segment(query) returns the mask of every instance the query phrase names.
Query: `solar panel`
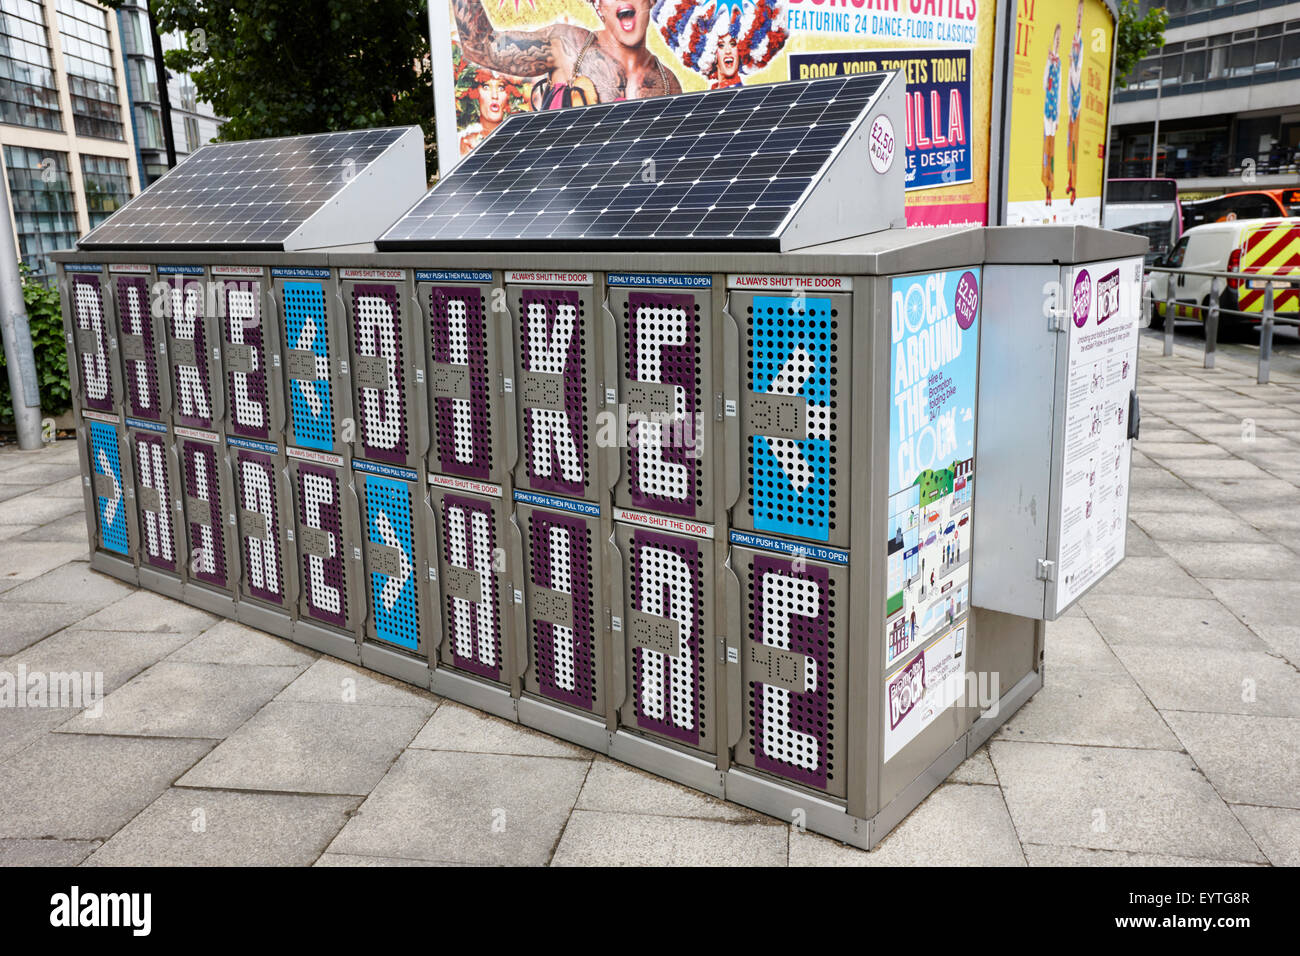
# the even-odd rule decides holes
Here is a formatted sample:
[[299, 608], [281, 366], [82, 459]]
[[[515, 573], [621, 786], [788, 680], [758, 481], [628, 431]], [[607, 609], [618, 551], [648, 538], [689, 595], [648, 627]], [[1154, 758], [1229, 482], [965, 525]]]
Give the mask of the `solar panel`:
[[[423, 140], [418, 127], [396, 127], [204, 145], [78, 242], [81, 248], [290, 249], [369, 241], [425, 189], [422, 152]], [[377, 201], [390, 209], [385, 218], [374, 220], [375, 186], [379, 183], [390, 198]], [[345, 230], [337, 222], [336, 200], [359, 215]], [[369, 221], [370, 233], [360, 236]]]
[[[793, 217], [843, 154], [855, 171], [857, 193], [868, 191], [868, 117], [890, 90], [890, 106], [901, 107], [901, 85], [891, 74], [861, 74], [848, 77], [755, 86], [605, 104], [578, 109], [514, 114], [376, 241], [379, 249], [672, 248], [712, 247], [778, 249], [793, 247], [782, 239]], [[848, 235], [861, 234], [871, 214], [867, 211], [844, 225]], [[903, 189], [900, 174], [895, 188], [900, 215]]]

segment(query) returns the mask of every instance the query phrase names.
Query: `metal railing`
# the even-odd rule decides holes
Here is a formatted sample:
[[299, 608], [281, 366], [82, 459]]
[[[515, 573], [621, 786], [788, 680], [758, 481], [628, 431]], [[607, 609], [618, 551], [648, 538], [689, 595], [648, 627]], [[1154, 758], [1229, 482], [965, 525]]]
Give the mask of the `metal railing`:
[[[1258, 384], [1268, 384], [1274, 331], [1277, 324], [1300, 327], [1300, 314], [1279, 316], [1275, 312], [1274, 286], [1300, 287], [1300, 274], [1290, 272], [1282, 274], [1265, 269], [1250, 272], [1182, 269], [1150, 266], [1145, 271], [1173, 276], [1198, 276], [1212, 278], [1208, 310], [1197, 303], [1180, 303], [1175, 296], [1175, 286], [1172, 280], [1167, 284], [1163, 333], [1163, 356], [1173, 356], [1175, 316], [1179, 304], [1204, 312], [1205, 338], [1204, 369], [1214, 369], [1221, 313], [1260, 322], [1260, 349], [1257, 376]], [[1241, 280], [1241, 289], [1265, 279], [1263, 312], [1248, 312], [1235, 309], [1222, 309], [1219, 300], [1228, 279]], [[1143, 293], [1143, 307], [1148, 317], [1154, 317], [1154, 293], [1148, 283]]]

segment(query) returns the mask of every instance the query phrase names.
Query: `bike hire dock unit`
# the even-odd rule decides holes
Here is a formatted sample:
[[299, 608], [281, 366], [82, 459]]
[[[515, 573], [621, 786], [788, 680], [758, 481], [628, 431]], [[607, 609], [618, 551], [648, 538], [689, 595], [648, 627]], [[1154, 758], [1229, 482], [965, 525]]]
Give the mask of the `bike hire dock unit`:
[[[81, 348], [77, 301], [117, 314], [74, 283], [119, 261], [162, 269], [201, 261], [206, 275], [262, 282], [266, 337], [282, 354], [259, 366], [240, 340], [210, 354], [222, 369], [270, 368], [263, 433], [231, 445], [233, 399], [223, 405], [225, 521], [239, 530], [238, 571], [211, 608], [692, 786], [865, 848], [875, 844], [1041, 686], [1043, 627], [1123, 557], [1142, 239], [1085, 228], [903, 230], [902, 83], [889, 74], [710, 92], [514, 116], [372, 242], [309, 252], [86, 248], [60, 257], [74, 361], [119, 382], [122, 348]], [[130, 487], [129, 457], [113, 468], [126, 411], [121, 388], [78, 402], [93, 432], [83, 441], [95, 565], [135, 580], [143, 563], [138, 499], [117, 500], [122, 532], [105, 516], [109, 474]], [[284, 600], [265, 586], [269, 567], [285, 570]]]

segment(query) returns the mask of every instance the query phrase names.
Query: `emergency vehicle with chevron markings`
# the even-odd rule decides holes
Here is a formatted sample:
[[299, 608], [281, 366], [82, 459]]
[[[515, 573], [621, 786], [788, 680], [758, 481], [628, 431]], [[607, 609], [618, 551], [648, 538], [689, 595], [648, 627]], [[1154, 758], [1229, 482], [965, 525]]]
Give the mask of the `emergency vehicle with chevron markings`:
[[[1192, 273], [1221, 271], [1256, 273], [1263, 276], [1300, 277], [1300, 218], [1269, 218], [1210, 223], [1187, 230], [1167, 255], [1153, 264], [1159, 267], [1190, 270], [1186, 274], [1151, 273], [1151, 286], [1155, 307], [1153, 326], [1162, 328], [1171, 281], [1175, 300], [1175, 320], [1203, 321], [1209, 305], [1213, 277]], [[1230, 279], [1220, 282], [1219, 306], [1225, 310], [1238, 310], [1249, 315], [1220, 314], [1220, 339], [1230, 339], [1237, 333], [1258, 324], [1263, 314], [1266, 283], [1254, 280]], [[1281, 285], [1274, 285], [1274, 314], [1300, 317], [1300, 290]]]

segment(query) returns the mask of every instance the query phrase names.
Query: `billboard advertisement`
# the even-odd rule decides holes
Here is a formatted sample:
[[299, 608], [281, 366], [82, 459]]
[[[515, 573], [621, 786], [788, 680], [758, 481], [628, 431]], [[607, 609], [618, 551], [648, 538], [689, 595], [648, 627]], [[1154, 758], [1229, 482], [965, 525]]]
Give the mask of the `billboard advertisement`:
[[[907, 220], [909, 225], [984, 224], [987, 217], [989, 141], [996, 3], [988, 0], [588, 0], [446, 0], [451, 52], [446, 69], [435, 68], [435, 96], [439, 122], [440, 164], [447, 171], [513, 112], [568, 108], [642, 97], [896, 69], [906, 75]], [[441, 41], [436, 0], [431, 22], [435, 55]]]
[[1100, 224], [1113, 44], [1114, 22], [1104, 0], [1017, 0], [1010, 137], [1008, 147], [1007, 224]]

